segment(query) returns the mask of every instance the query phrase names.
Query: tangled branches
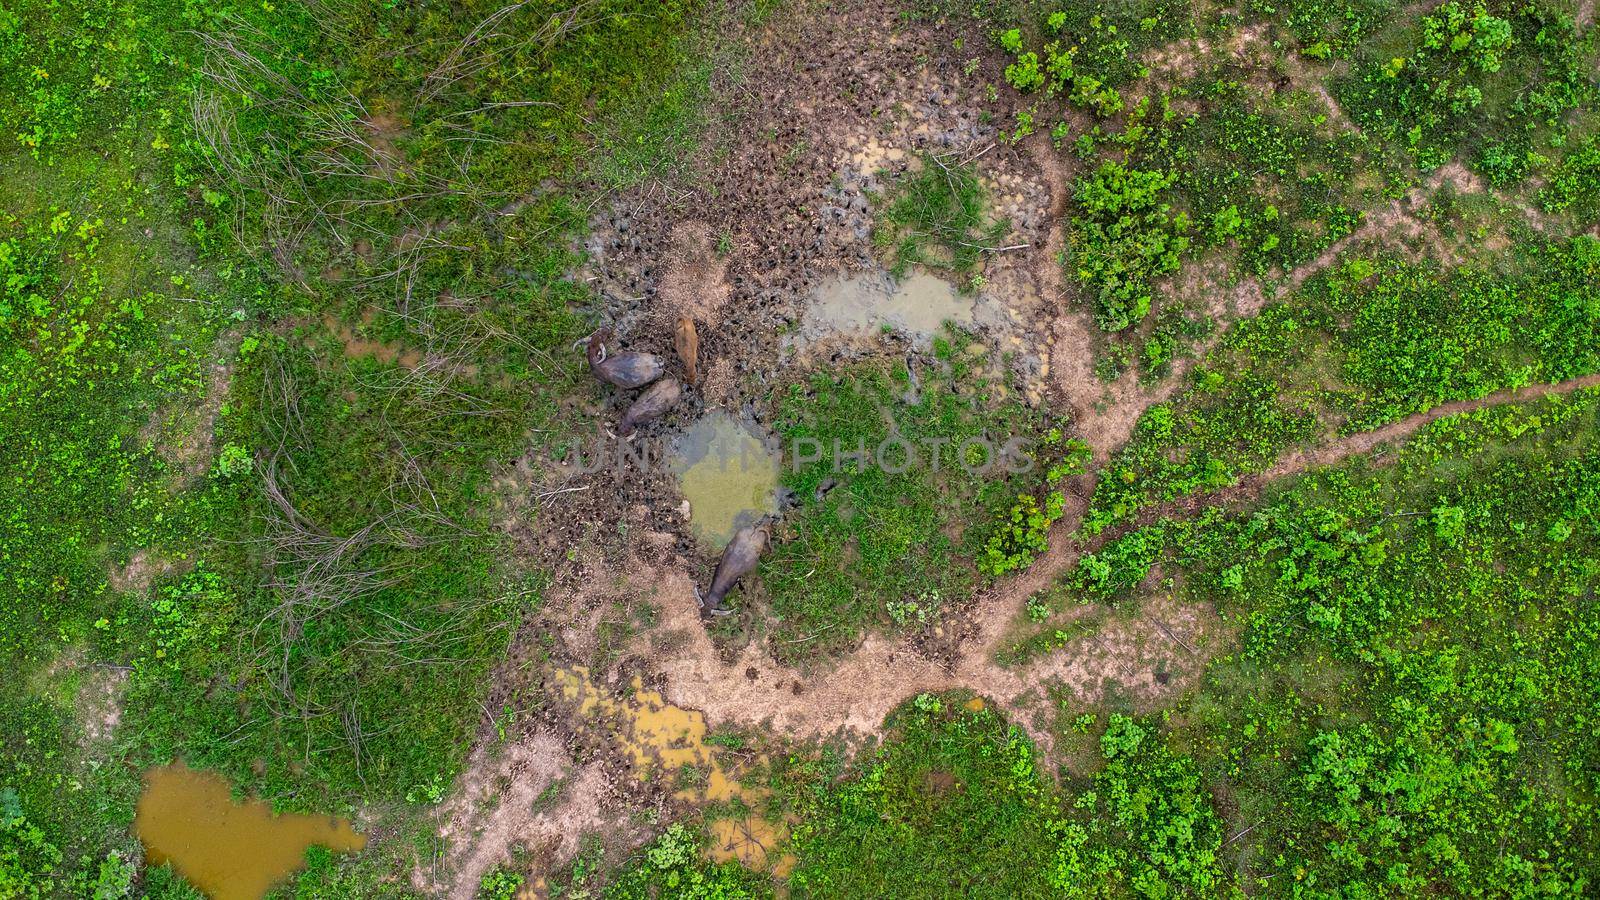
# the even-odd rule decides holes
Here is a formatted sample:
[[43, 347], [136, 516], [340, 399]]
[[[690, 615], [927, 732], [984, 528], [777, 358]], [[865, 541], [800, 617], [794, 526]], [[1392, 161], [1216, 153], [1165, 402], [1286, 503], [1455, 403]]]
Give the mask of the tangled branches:
[[344, 683], [355, 672], [376, 672], [461, 664], [469, 658], [467, 647], [501, 600], [492, 594], [449, 604], [447, 608], [426, 608], [426, 593], [415, 586], [451, 547], [480, 535], [448, 514], [417, 457], [399, 440], [390, 441], [389, 482], [373, 494], [356, 523], [337, 527], [316, 519], [296, 490], [297, 481], [305, 480], [294, 459], [308, 443], [301, 388], [289, 363], [276, 354], [263, 370], [262, 418], [276, 437], [265, 443], [259, 462], [261, 502], [258, 540], [265, 570], [264, 604], [250, 633], [254, 667], [274, 689], [269, 701], [274, 716], [311, 725], [328, 717], [324, 730], [341, 734], [358, 763], [364, 741], [372, 736], [362, 728], [357, 686]]

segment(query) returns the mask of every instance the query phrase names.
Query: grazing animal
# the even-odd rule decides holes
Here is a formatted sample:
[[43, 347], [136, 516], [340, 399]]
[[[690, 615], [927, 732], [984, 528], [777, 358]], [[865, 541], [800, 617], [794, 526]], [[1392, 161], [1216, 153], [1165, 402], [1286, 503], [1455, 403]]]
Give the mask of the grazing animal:
[[694, 318], [684, 317], [678, 320], [674, 333], [674, 345], [677, 353], [684, 365], [688, 384], [696, 387], [698, 379], [698, 338]]
[[766, 547], [769, 535], [764, 527], [750, 526], [739, 530], [725, 549], [716, 569], [708, 593], [701, 599], [703, 615], [722, 616], [733, 612], [722, 605], [724, 597], [742, 577], [754, 569]]
[[619, 426], [619, 435], [626, 436], [631, 434], [636, 427], [658, 418], [678, 404], [682, 398], [681, 386], [677, 380], [669, 376], [654, 383], [637, 398], [625, 412]]
[[639, 352], [625, 352], [609, 355], [605, 351], [605, 343], [612, 335], [611, 329], [603, 329], [589, 338], [586, 354], [592, 373], [599, 379], [619, 387], [629, 389], [638, 388], [657, 380], [665, 371], [665, 364], [660, 358], [652, 354]]

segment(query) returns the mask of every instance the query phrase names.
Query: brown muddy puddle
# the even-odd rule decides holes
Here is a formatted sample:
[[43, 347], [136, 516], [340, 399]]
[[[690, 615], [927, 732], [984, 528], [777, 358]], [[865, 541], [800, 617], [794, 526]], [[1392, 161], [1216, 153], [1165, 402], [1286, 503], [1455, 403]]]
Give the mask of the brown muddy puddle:
[[971, 326], [976, 319], [975, 297], [960, 294], [953, 285], [935, 276], [919, 272], [897, 280], [884, 271], [825, 281], [813, 291], [796, 333], [787, 337], [786, 346], [792, 348], [817, 341], [837, 333], [847, 334], [891, 330], [904, 334], [920, 346], [926, 346], [948, 320], [959, 326]]
[[740, 528], [755, 524], [763, 515], [776, 512], [780, 463], [753, 431], [727, 412], [715, 411], [703, 417], [673, 442], [668, 463], [690, 508], [690, 527], [696, 538], [709, 547], [720, 551]]
[[[581, 717], [603, 721], [611, 727], [617, 747], [633, 760], [635, 776], [642, 782], [668, 778], [679, 785], [674, 798], [698, 806], [738, 801], [752, 809], [771, 794], [765, 787], [743, 785], [706, 740], [708, 727], [703, 713], [669, 704], [660, 693], [645, 689], [641, 680], [635, 676], [630, 694], [615, 697], [594, 683], [585, 667], [556, 670], [553, 676], [565, 699], [576, 704]], [[707, 854], [716, 861], [737, 860], [752, 869], [768, 872], [777, 878], [786, 877], [796, 859], [780, 850], [788, 835], [788, 825], [751, 812], [741, 817], [718, 819], [707, 824], [713, 840]]]
[[319, 844], [339, 852], [359, 851], [366, 845], [366, 837], [354, 831], [348, 820], [318, 815], [274, 815], [266, 801], [234, 802], [228, 781], [215, 773], [194, 770], [179, 763], [146, 771], [145, 788], [138, 801], [134, 829], [152, 866], [170, 862], [176, 871], [213, 900], [258, 900], [275, 884], [300, 869], [306, 849]]

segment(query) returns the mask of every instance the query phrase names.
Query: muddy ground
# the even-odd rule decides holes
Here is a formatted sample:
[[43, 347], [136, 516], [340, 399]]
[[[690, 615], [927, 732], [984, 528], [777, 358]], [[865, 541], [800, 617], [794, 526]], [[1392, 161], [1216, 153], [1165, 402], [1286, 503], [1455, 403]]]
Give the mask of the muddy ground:
[[[673, 357], [673, 324], [685, 315], [698, 321], [701, 381], [680, 408], [641, 432], [636, 444], [654, 452], [708, 411], [722, 409], [762, 424], [771, 421], [771, 389], [796, 369], [875, 354], [918, 352], [899, 338], [876, 333], [785, 344], [819, 284], [881, 268], [872, 240], [874, 200], [892, 180], [929, 154], [977, 166], [996, 218], [1008, 219], [1007, 251], [987, 255], [975, 303], [976, 328], [991, 348], [1009, 353], [1012, 382], [1027, 399], [1070, 421], [1102, 460], [1128, 439], [1141, 412], [1182, 385], [1189, 360], [1158, 383], [1140, 383], [1132, 372], [1107, 385], [1092, 374], [1099, 338], [1061, 269], [1062, 227], [1078, 161], [1039, 134], [1014, 144], [998, 132], [1013, 117], [1009, 90], [992, 99], [987, 88], [1003, 67], [982, 36], [939, 22], [909, 21], [892, 5], [855, 1], [795, 8], [739, 39], [745, 46], [718, 74], [703, 168], [689, 184], [644, 186], [596, 208], [583, 278], [599, 290], [619, 347]], [[1031, 666], [1010, 669], [994, 662], [1029, 596], [1045, 588], [1085, 550], [1071, 536], [1093, 483], [1082, 479], [1047, 552], [1030, 570], [956, 606], [938, 627], [914, 639], [867, 635], [852, 652], [801, 671], [778, 664], [753, 622], [714, 640], [701, 621], [694, 588], [707, 582], [714, 560], [693, 538], [681, 495], [665, 471], [577, 474], [551, 459], [528, 456], [505, 467], [503, 524], [533, 564], [554, 572], [544, 608], [521, 632], [497, 679], [469, 770], [439, 818], [445, 857], [417, 867], [416, 885], [461, 898], [513, 847], [525, 848], [537, 872], [550, 872], [572, 857], [581, 833], [596, 833], [611, 850], [624, 854], [654, 831], [637, 813], [665, 822], [696, 805], [626, 748], [639, 726], [629, 714], [576, 700], [560, 687], [581, 666], [600, 695], [620, 698], [647, 690], [706, 729], [766, 730], [785, 740], [869, 742], [890, 710], [918, 692], [964, 687], [991, 699], [1050, 750], [1050, 730], [1063, 702], [1085, 708], [1112, 695], [1143, 709], [1190, 688], [1229, 635], [1211, 610], [1178, 607], [1156, 589], [1140, 616], [1121, 618]], [[1262, 285], [1207, 259], [1192, 263], [1163, 289], [1226, 326], [1332, 261], [1337, 250], [1393, 230], [1442, 255], [1450, 248], [1415, 212], [1452, 172], [1390, 206], [1372, 210], [1367, 226], [1279, 284]], [[1226, 54], [1237, 63], [1271, 66], [1262, 30], [1241, 29], [1233, 46], [1210, 48], [1185, 42], [1157, 53], [1153, 68], [1192, 68], [1200, 54]], [[1329, 127], [1350, 127], [1327, 93], [1301, 70], [1265, 73], [1262, 90], [1303, 89], [1308, 102], [1328, 105]], [[628, 398], [597, 388], [581, 412], [614, 424]], [[1356, 441], [1280, 465], [1281, 475], [1371, 448]], [[520, 711], [503, 742], [488, 710]], [[1422, 422], [1387, 430], [1381, 440], [1397, 440]]]

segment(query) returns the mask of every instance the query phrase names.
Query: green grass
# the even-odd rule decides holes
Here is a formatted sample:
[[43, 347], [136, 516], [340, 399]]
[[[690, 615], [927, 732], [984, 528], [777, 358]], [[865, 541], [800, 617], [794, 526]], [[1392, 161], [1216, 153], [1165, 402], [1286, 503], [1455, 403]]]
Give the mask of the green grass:
[[1586, 824], [1594, 810], [1596, 744], [1583, 723], [1592, 717], [1595, 565], [1595, 396], [1576, 397], [1437, 422], [1408, 446], [1395, 466], [1369, 471], [1359, 464], [1301, 481], [1249, 517], [1208, 516], [1170, 534], [1188, 573], [1186, 600], [1212, 602], [1244, 631], [1241, 652], [1213, 663], [1205, 689], [1183, 708], [1173, 739], [1195, 755], [1210, 778], [1227, 782], [1238, 806], [1236, 829], [1260, 825], [1232, 851], [1254, 883], [1273, 896], [1297, 882], [1315, 890], [1416, 891], [1425, 885], [1463, 895], [1504, 895], [1534, 885], [1555, 895], [1576, 895], [1596, 874]]
[[[1160, 846], [1160, 834], [1185, 836], [1156, 858], [1194, 873], [1193, 894], [1210, 897], [1241, 887], [1261, 896], [1344, 896], [1348, 891], [1406, 895], [1429, 889], [1464, 896], [1506, 896], [1531, 887], [1553, 896], [1579, 896], [1596, 875], [1588, 826], [1600, 788], [1593, 774], [1598, 745], [1587, 725], [1595, 707], [1593, 645], [1600, 630], [1593, 604], [1600, 525], [1594, 514], [1600, 471], [1595, 442], [1600, 396], [1590, 392], [1439, 420], [1409, 442], [1390, 466], [1374, 467], [1362, 460], [1284, 484], [1253, 508], [1164, 522], [1129, 533], [1083, 559], [1062, 583], [1067, 594], [1136, 610], [1144, 599], [1139, 586], [1156, 561], [1181, 568], [1183, 579], [1169, 584], [1178, 603], [1211, 606], [1239, 636], [1238, 648], [1211, 661], [1197, 690], [1175, 700], [1163, 719], [1132, 723], [1067, 707], [1057, 742], [1072, 748], [1099, 734], [1102, 755], [1095, 774], [1068, 778], [1108, 797], [1113, 777], [1157, 778], [1163, 790], [1128, 795], [1185, 817], [1189, 830], [1132, 831], [1136, 847]], [[1079, 826], [1127, 825], [1123, 814], [1084, 801], [1071, 805], [1096, 811]], [[1127, 888], [1102, 883], [1091, 869], [1076, 885], [1099, 896], [1128, 896]], [[1140, 753], [1122, 767], [1106, 748], [1134, 732]], [[912, 820], [889, 815], [868, 822]]]
[[1116, 897], [1121, 896], [1227, 896], [1230, 884], [1217, 863], [1223, 824], [1211, 805], [1194, 762], [1164, 747], [1154, 723], [1112, 715], [1098, 741], [1098, 772], [1087, 778], [1060, 783], [1041, 769], [1037, 748], [1018, 728], [987, 708], [972, 710], [963, 694], [920, 695], [893, 714], [884, 746], [858, 760], [842, 782], [823, 779], [822, 760], [801, 761], [784, 772], [787, 794], [802, 819], [791, 845], [799, 861], [788, 883], [792, 896], [814, 898], [894, 895], [917, 898], [988, 896]]
[[1365, 40], [1389, 21], [1398, 5], [1390, 0], [1287, 0], [1281, 3], [1270, 0], [1253, 0], [1248, 6], [1249, 11], [1271, 22], [1281, 22], [1297, 42], [1300, 53], [1316, 59], [1347, 56]]
[[919, 169], [903, 175], [890, 188], [874, 234], [874, 243], [887, 250], [890, 271], [900, 278], [914, 265], [948, 271], [957, 276], [971, 276], [984, 259], [984, 253], [998, 248], [1009, 227], [1005, 221], [988, 222], [985, 212], [984, 193], [972, 165], [924, 154]]
[[1191, 387], [1173, 403], [1158, 405], [1147, 412], [1097, 488], [1086, 523], [1098, 531], [1149, 504], [1235, 483], [1242, 474], [1265, 471], [1291, 447], [1328, 440], [1336, 434], [1366, 431], [1449, 401], [1476, 398], [1506, 388], [1568, 379], [1600, 370], [1595, 350], [1600, 313], [1594, 305], [1599, 243], [1584, 235], [1564, 244], [1533, 243], [1522, 247], [1497, 272], [1471, 267], [1441, 271], [1436, 265], [1351, 256], [1256, 318], [1239, 323], [1193, 372]]
[[[946, 604], [962, 598], [980, 581], [973, 559], [1020, 490], [1031, 490], [1045, 475], [1041, 468], [1013, 476], [998, 458], [986, 461], [980, 440], [998, 453], [1015, 436], [1017, 448], [1032, 453], [1045, 424], [1016, 398], [996, 399], [1003, 382], [988, 351], [964, 335], [935, 339], [933, 363], [917, 365], [914, 390], [904, 363], [864, 362], [837, 373], [814, 373], [779, 393], [774, 429], [787, 448], [801, 448], [817, 458], [784, 473], [784, 483], [802, 502], [785, 520], [760, 570], [778, 637], [796, 660], [850, 646], [864, 627], [896, 627], [912, 630], [936, 626]], [[861, 466], [846, 456], [864, 449], [867, 461]], [[886, 442], [893, 436], [910, 445], [916, 459], [907, 456], [904, 444]], [[875, 458], [882, 447], [884, 466]]]
[[[446, 10], [133, 2], [7, 3], [0, 8], [0, 343], [0, 436], [8, 451], [0, 467], [0, 658], [19, 675], [0, 694], [0, 790], [7, 799], [0, 893], [84, 895], [140, 854], [128, 831], [140, 767], [181, 756], [285, 807], [337, 812], [359, 808], [409, 829], [403, 806], [445, 793], [465, 752], [486, 674], [538, 592], [536, 575], [507, 560], [486, 519], [488, 462], [525, 452], [531, 435], [560, 436], [566, 426], [557, 400], [583, 384], [565, 348], [584, 326], [592, 294], [567, 280], [583, 220], [573, 186], [609, 158], [628, 177], [672, 177], [622, 147], [689, 146], [707, 73], [678, 67], [692, 48], [687, 4], [659, 5], [646, 17], [624, 2], [594, 5], [576, 29], [542, 34], [557, 4], [524, 4], [492, 41], [450, 54], [498, 4], [472, 3]], [[126, 670], [122, 723], [110, 745], [87, 745], [77, 704], [95, 678]], [[325, 314], [440, 365], [412, 375], [370, 357], [346, 357], [320, 324]], [[306, 884], [371, 884], [410, 863], [380, 847], [359, 861], [323, 860]], [[152, 562], [150, 587], [119, 591], [112, 582], [139, 551]], [[154, 897], [182, 894], [155, 872], [145, 886]]]

